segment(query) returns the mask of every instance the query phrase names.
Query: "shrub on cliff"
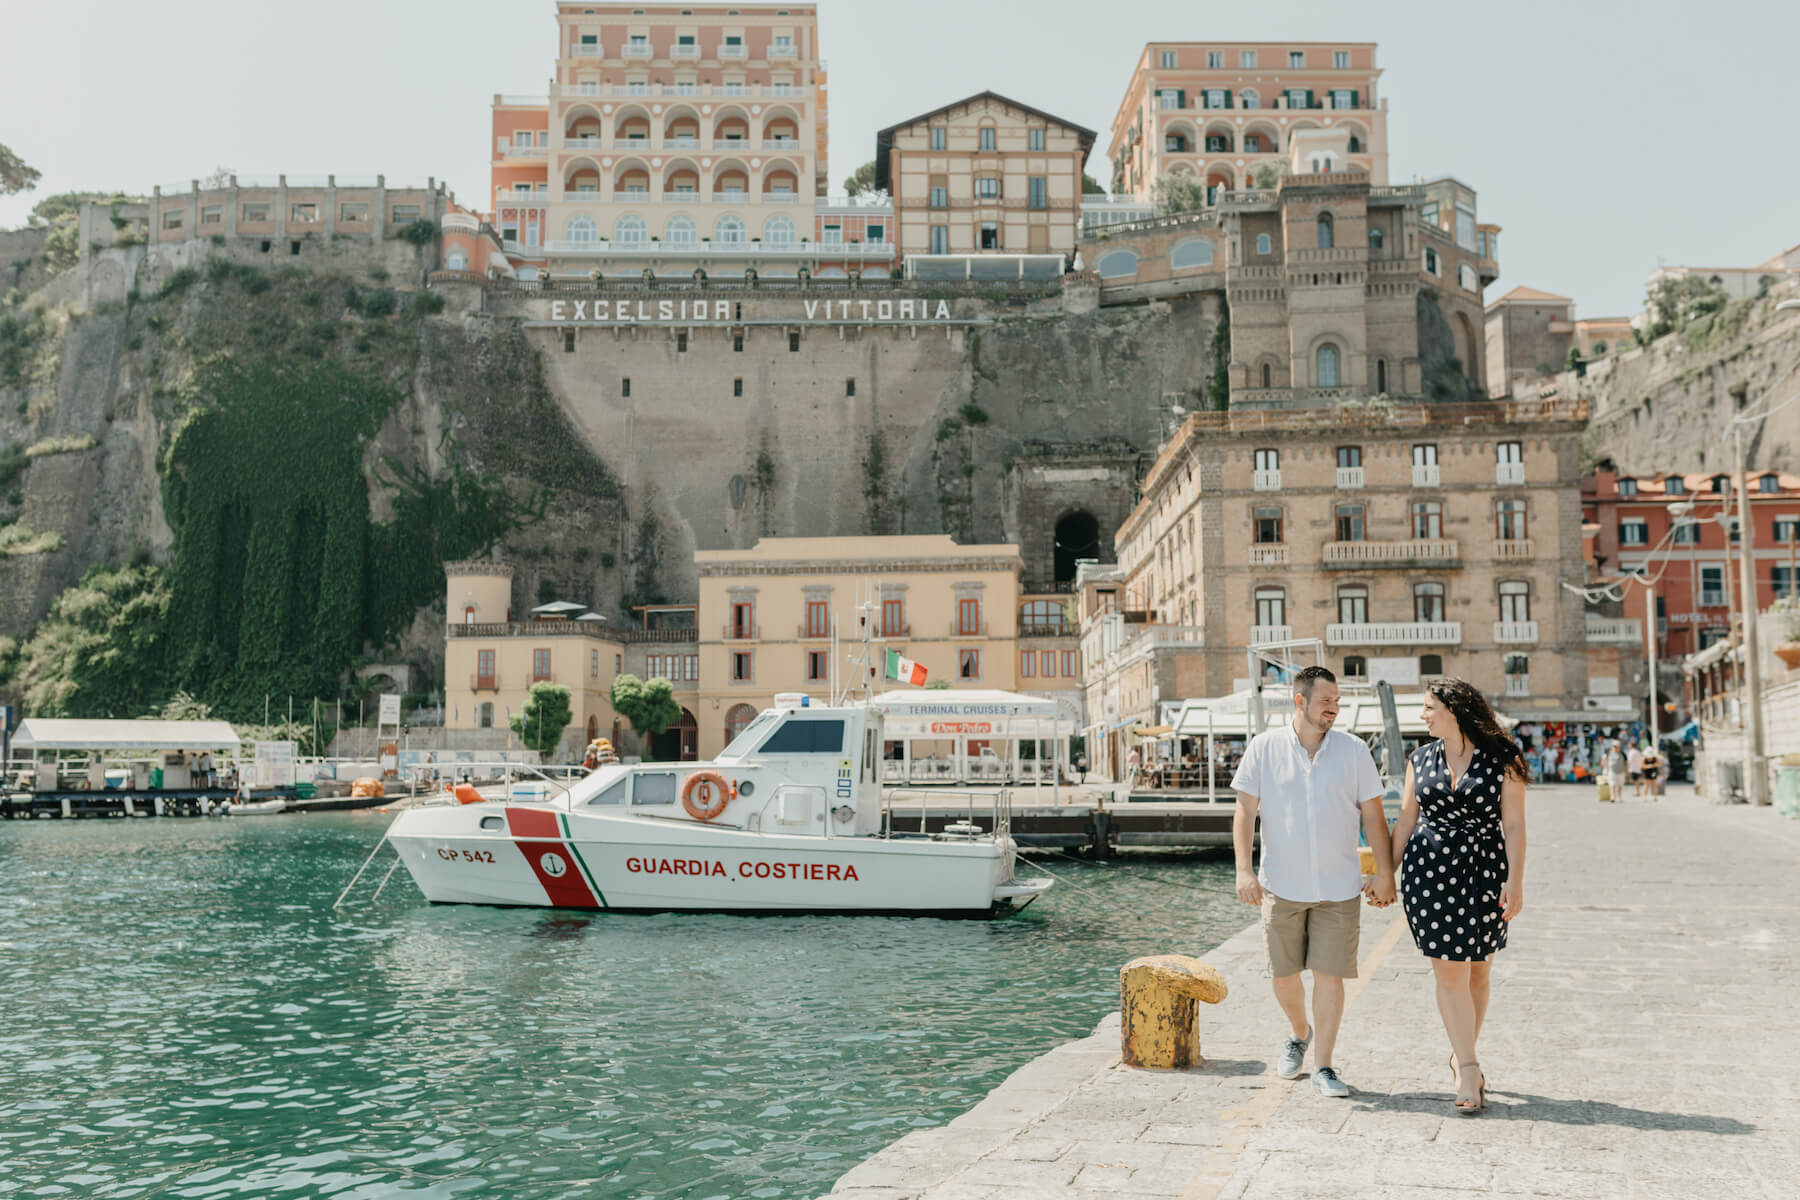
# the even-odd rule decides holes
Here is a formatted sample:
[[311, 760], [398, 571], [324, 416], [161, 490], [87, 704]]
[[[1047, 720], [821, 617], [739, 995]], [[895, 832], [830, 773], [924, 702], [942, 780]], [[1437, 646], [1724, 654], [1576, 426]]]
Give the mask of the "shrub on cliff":
[[93, 569], [75, 586], [59, 595], [32, 638], [19, 650], [15, 683], [28, 715], [59, 717], [135, 717], [160, 701], [169, 689], [160, 651], [170, 602], [170, 591], [155, 566]]

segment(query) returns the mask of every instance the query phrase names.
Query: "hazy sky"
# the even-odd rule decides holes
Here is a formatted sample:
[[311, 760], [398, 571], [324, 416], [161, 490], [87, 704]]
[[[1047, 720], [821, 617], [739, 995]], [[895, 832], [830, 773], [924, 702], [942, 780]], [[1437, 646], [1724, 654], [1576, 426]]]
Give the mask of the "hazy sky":
[[[1147, 40], [1354, 40], [1379, 42], [1394, 183], [1449, 172], [1478, 190], [1480, 219], [1501, 224], [1501, 276], [1489, 298], [1521, 283], [1576, 297], [1583, 316], [1629, 313], [1641, 305], [1643, 279], [1659, 262], [1748, 266], [1800, 240], [1800, 154], [1795, 154], [1800, 5], [1776, 0], [1560, 0], [1481, 5], [1399, 2], [1352, 5], [1285, 0], [1228, 6], [1181, 0], [820, 0], [821, 46], [830, 68], [831, 173], [834, 185], [872, 153], [879, 127], [988, 88], [1098, 130], [1090, 172], [1106, 181], [1107, 131], [1137, 54]], [[438, 176], [471, 203], [485, 192], [492, 93], [542, 93], [555, 51], [554, 5], [546, 0], [312, 0], [283, 6], [255, 0], [0, 0], [0, 140], [45, 174], [37, 194], [74, 189], [142, 189], [184, 181], [224, 164], [246, 174], [386, 174], [392, 183]], [[35, 195], [0, 200], [0, 226], [22, 224]]]

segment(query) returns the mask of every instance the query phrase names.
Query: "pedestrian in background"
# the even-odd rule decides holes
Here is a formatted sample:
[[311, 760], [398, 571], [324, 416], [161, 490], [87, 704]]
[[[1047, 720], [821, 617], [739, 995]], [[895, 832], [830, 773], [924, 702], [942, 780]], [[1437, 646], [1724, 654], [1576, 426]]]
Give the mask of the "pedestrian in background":
[[1615, 740], [1609, 743], [1603, 760], [1603, 764], [1609, 787], [1612, 801], [1622, 802], [1627, 773], [1627, 761], [1618, 741]]
[[1629, 778], [1637, 796], [1641, 797], [1644, 791], [1643, 776], [1644, 756], [1639, 746], [1634, 742], [1629, 748], [1627, 755], [1627, 767]]

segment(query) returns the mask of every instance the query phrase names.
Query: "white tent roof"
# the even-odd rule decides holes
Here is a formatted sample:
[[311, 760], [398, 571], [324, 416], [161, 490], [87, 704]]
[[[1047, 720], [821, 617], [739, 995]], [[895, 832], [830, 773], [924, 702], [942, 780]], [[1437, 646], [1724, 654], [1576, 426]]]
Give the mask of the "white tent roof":
[[970, 689], [906, 689], [891, 691], [875, 696], [868, 701], [869, 707], [878, 708], [891, 715], [905, 717], [937, 717], [960, 718], [972, 716], [1008, 716], [1053, 718], [1057, 716], [1056, 701], [1006, 691]]
[[222, 721], [63, 719], [32, 718], [21, 721], [12, 743], [19, 750], [211, 750], [223, 748], [238, 749], [240, 741], [229, 723]]
[[[1249, 730], [1248, 693], [1239, 693], [1230, 697], [1186, 702], [1175, 720], [1176, 733], [1184, 737], [1205, 737], [1210, 727], [1214, 737], [1244, 737], [1263, 730]], [[1380, 732], [1383, 724], [1379, 700], [1371, 696], [1351, 696], [1342, 698], [1334, 728], [1361, 736]], [[1426, 731], [1422, 717], [1423, 694], [1396, 694], [1395, 702], [1401, 733], [1424, 737]], [[1273, 702], [1264, 694], [1264, 728], [1269, 728], [1289, 714], [1291, 701], [1284, 696]]]
[[534, 607], [528, 611], [535, 614], [556, 615], [583, 611], [586, 606], [568, 601], [553, 601]]

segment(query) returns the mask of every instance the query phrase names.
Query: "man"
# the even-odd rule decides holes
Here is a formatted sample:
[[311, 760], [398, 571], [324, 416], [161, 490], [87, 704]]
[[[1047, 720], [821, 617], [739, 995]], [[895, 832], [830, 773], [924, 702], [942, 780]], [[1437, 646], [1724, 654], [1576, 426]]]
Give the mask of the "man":
[[1630, 745], [1627, 755], [1627, 770], [1636, 795], [1640, 798], [1644, 795], [1643, 775], [1644, 763], [1644, 754], [1636, 742]]
[[[1292, 720], [1251, 739], [1232, 783], [1237, 798], [1233, 826], [1238, 898], [1261, 908], [1275, 995], [1293, 1030], [1280, 1055], [1279, 1076], [1287, 1080], [1299, 1076], [1308, 1045], [1314, 1046], [1314, 1084], [1325, 1097], [1348, 1097], [1349, 1091], [1331, 1064], [1344, 1004], [1344, 979], [1356, 977], [1360, 919], [1359, 893], [1381, 908], [1395, 901], [1395, 885], [1389, 834], [1382, 806], [1383, 784], [1367, 745], [1353, 735], [1331, 729], [1338, 714], [1339, 690], [1331, 671], [1313, 666], [1296, 675]], [[1358, 817], [1377, 864], [1376, 876], [1364, 890], [1358, 847]], [[1313, 973], [1313, 1025], [1307, 1026], [1302, 969]], [[1262, 822], [1261, 871], [1251, 871], [1252, 842], [1259, 814]]]

